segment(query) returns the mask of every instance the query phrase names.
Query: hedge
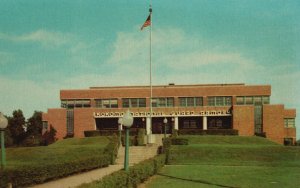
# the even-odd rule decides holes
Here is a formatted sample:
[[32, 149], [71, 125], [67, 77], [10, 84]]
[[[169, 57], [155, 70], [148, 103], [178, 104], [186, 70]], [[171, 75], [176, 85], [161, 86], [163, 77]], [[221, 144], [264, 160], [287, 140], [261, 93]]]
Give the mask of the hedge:
[[[115, 135], [113, 134], [119, 135], [119, 130], [87, 130], [89, 131], [84, 131], [84, 133], [85, 137], [102, 136], [110, 136]], [[129, 134], [131, 135], [129, 136], [137, 136], [140, 128], [130, 128]], [[123, 135], [125, 130], [125, 129], [123, 129], [122, 132]]]
[[178, 129], [178, 134], [181, 135], [238, 135], [238, 130], [232, 129], [211, 129], [207, 130], [197, 129], [180, 129], [179, 131]]
[[125, 170], [120, 170], [104, 177], [100, 180], [90, 184], [84, 184], [79, 187], [81, 188], [89, 188], [93, 187], [102, 188], [110, 188], [131, 187], [137, 187], [138, 185], [139, 184], [143, 182], [151, 176], [155, 174], [164, 166], [165, 162], [166, 155], [165, 154], [161, 154], [159, 155], [141, 162], [133, 166], [129, 167], [129, 172], [123, 171]]
[[118, 141], [114, 136], [104, 150], [103, 155], [99, 156], [88, 156], [71, 161], [60, 161], [54, 162], [50, 164], [46, 163], [44, 164], [31, 166], [25, 165], [16, 169], [5, 169], [4, 171], [0, 171], [0, 187], [3, 188], [9, 183], [12, 183], [12, 187], [23, 187], [29, 185], [35, 184], [39, 184], [52, 179], [56, 179], [62, 177], [72, 174], [97, 168], [107, 167], [108, 165], [113, 164], [117, 155]]

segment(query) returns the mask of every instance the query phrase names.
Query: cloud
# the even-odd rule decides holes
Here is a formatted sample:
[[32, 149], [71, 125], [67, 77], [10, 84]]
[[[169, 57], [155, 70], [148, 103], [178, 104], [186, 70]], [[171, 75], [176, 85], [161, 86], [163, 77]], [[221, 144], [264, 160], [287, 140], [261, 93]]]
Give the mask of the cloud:
[[59, 46], [67, 44], [72, 41], [72, 37], [73, 37], [71, 34], [58, 32], [53, 32], [41, 29], [30, 33], [19, 35], [9, 35], [2, 33], [0, 33], [0, 39], [5, 40], [7, 40], [17, 42], [34, 42], [39, 43], [43, 45], [48, 47], [51, 46]]

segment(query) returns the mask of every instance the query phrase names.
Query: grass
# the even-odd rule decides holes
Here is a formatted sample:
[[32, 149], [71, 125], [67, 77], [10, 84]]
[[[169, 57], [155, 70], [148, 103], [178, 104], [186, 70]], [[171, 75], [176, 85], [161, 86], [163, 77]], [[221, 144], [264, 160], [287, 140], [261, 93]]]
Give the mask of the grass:
[[300, 147], [287, 147], [276, 144], [266, 139], [258, 137], [219, 136], [183, 136], [189, 140], [189, 145], [172, 146], [170, 150], [169, 161], [169, 166], [164, 167], [160, 174], [147, 184], [147, 187], [207, 187], [265, 187], [297, 187], [300, 177]]
[[55, 163], [58, 161], [70, 161], [78, 159], [82, 159], [91, 155], [97, 155], [97, 154], [101, 155], [105, 147], [109, 143], [109, 139], [106, 137], [92, 137], [88, 138], [81, 138], [83, 139], [76, 138], [72, 138], [58, 141], [50, 146], [33, 147], [11, 148], [7, 148], [6, 151], [7, 164], [6, 168], [10, 169], [11, 168], [17, 168], [21, 166], [32, 165], [30, 166], [38, 165], [42, 165], [46, 163]]
[[164, 167], [162, 171], [148, 184], [147, 183], [147, 188], [166, 188], [173, 187], [171, 188], [192, 187], [199, 187], [203, 188], [210, 187], [263, 187], [268, 188], [281, 187], [298, 187], [298, 184], [300, 176], [299, 172], [299, 168], [291, 167], [285, 167], [257, 166], [227, 166], [205, 165], [184, 165], [180, 166], [174, 165]]

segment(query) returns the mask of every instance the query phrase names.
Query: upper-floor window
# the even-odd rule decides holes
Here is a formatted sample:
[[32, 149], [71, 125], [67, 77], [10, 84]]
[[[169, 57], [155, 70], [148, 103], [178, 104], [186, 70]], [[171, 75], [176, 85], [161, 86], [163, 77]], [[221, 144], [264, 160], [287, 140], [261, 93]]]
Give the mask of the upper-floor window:
[[91, 100], [89, 99], [71, 99], [67, 100], [61, 100], [61, 107], [64, 108], [72, 109], [73, 108], [86, 108], [91, 107]]
[[194, 106], [203, 106], [203, 97], [179, 97], [179, 106], [183, 107]]
[[231, 106], [232, 104], [232, 97], [228, 96], [214, 96], [212, 97], [208, 97], [208, 106]]
[[152, 107], [174, 107], [174, 98], [170, 97], [166, 97], [168, 98], [152, 98]]
[[122, 100], [122, 104], [123, 108], [142, 107], [146, 107], [146, 98], [123, 98]]
[[285, 118], [284, 121], [284, 126], [287, 128], [295, 128], [295, 118]]
[[118, 108], [118, 100], [116, 99], [95, 99], [95, 104], [97, 108]]
[[253, 104], [255, 105], [270, 104], [270, 97], [268, 96], [237, 96], [236, 101], [237, 99], [237, 105], [253, 105]]

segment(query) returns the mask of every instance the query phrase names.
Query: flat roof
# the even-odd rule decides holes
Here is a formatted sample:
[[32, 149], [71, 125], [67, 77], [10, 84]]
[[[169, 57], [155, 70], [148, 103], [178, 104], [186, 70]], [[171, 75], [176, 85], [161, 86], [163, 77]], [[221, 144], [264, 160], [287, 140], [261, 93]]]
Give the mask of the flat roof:
[[[213, 86], [211, 87], [222, 86], [243, 86], [246, 84], [244, 83], [239, 83], [221, 84], [197, 84], [181, 85], [177, 85], [173, 83], [171, 83], [167, 85], [153, 85], [151, 86], [156, 88], [163, 87], [175, 87], [173, 88], [180, 87], [208, 87]], [[118, 89], [127, 88], [141, 88], [150, 87], [150, 85], [144, 85], [142, 86], [105, 86], [101, 87], [95, 86], [88, 88], [91, 89], [109, 89], [116, 88], [114, 89], [120, 88]]]

